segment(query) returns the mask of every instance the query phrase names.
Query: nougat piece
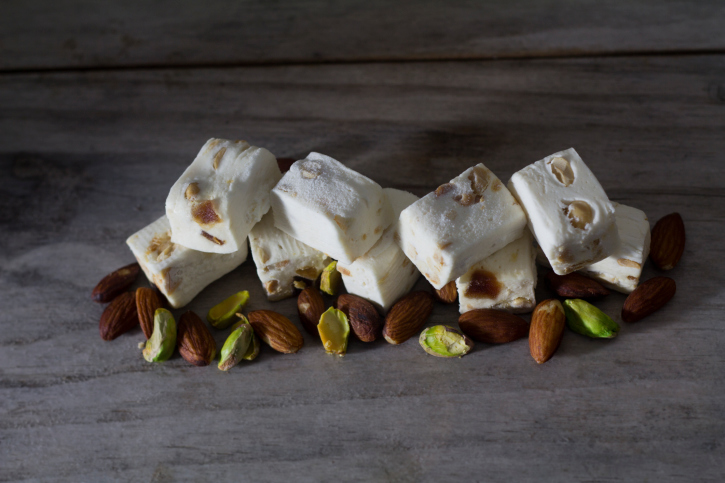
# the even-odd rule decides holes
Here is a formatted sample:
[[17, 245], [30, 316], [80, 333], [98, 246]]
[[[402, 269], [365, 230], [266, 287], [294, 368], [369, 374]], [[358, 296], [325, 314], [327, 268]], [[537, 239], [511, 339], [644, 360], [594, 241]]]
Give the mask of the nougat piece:
[[459, 297], [459, 309], [461, 314], [476, 309], [494, 309], [503, 310], [514, 313], [523, 313], [532, 311], [536, 305], [534, 292], [537, 281], [537, 276], [535, 260], [535, 253], [530, 232], [526, 229], [524, 235], [488, 257], [472, 266], [466, 274], [456, 280], [456, 284]]
[[553, 154], [524, 168], [513, 175], [508, 185], [511, 192], [521, 204], [526, 213], [529, 227], [556, 274], [564, 275], [604, 259], [617, 249], [619, 241], [613, 206], [598, 181], [574, 149], [570, 148]]
[[305, 279], [310, 282], [315, 280], [331, 260], [325, 254], [306, 245], [291, 237], [274, 226], [274, 215], [272, 209], [254, 227], [249, 235], [250, 246], [253, 259], [257, 268], [257, 273], [270, 301], [280, 300], [294, 295], [294, 281], [300, 279]]
[[173, 308], [180, 308], [187, 304], [208, 285], [239, 266], [246, 260], [248, 252], [246, 243], [242, 244], [236, 252], [228, 254], [217, 254], [198, 251], [173, 243], [170, 224], [166, 216], [162, 217], [129, 237], [126, 242], [149, 280], [164, 294]]
[[648, 219], [645, 213], [639, 209], [613, 202], [620, 242], [619, 247], [609, 256], [601, 261], [582, 268], [580, 272], [598, 281], [608, 288], [624, 293], [630, 293], [637, 287], [644, 264], [649, 254], [651, 237]]
[[202, 148], [195, 159], [171, 188], [166, 201], [166, 213], [172, 228], [172, 242], [195, 250], [213, 253], [231, 253], [246, 247], [246, 239], [251, 229], [270, 208], [269, 193], [282, 176], [275, 158], [267, 149], [250, 146], [246, 141], [232, 141], [221, 139], [210, 139]]
[[433, 286], [438, 289], [466, 273], [473, 264], [485, 258], [522, 236], [526, 223], [525, 214], [517, 202], [498, 178], [482, 164], [478, 164], [419, 200], [401, 213], [398, 243], [410, 259]]
[[271, 192], [271, 202], [274, 213], [275, 226], [287, 234], [343, 263], [348, 264], [366, 253], [380, 238], [383, 232], [393, 221], [393, 212], [380, 186], [368, 178], [346, 167], [331, 157], [312, 152], [305, 159], [295, 162]]
[[[411, 290], [421, 274], [397, 244], [395, 240], [398, 228], [398, 222], [396, 221], [384, 231], [383, 235], [373, 247], [364, 255], [358, 258], [351, 265], [338, 262], [337, 269], [341, 274], [347, 292], [369, 300], [379, 310], [386, 313], [393, 303]], [[401, 212], [420, 198], [410, 193], [392, 188], [385, 188], [383, 190], [393, 210], [395, 219], [397, 220]]]

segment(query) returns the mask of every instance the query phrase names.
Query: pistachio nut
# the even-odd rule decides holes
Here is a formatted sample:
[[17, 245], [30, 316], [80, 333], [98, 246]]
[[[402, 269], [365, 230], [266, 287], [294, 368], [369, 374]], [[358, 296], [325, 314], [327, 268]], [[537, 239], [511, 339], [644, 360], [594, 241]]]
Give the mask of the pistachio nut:
[[341, 281], [341, 274], [337, 270], [337, 261], [332, 261], [322, 272], [320, 282], [320, 290], [329, 295], [336, 295]]
[[260, 343], [259, 339], [256, 334], [252, 333], [252, 338], [247, 351], [242, 358], [243, 360], [250, 361], [254, 360], [258, 355], [260, 351]]
[[254, 335], [253, 330], [245, 318], [235, 324], [230, 334], [226, 340], [221, 350], [220, 360], [218, 367], [220, 370], [227, 371], [241, 361], [248, 351]]
[[599, 309], [593, 305], [581, 299], [570, 299], [563, 302], [566, 318], [567, 326], [575, 332], [594, 338], [611, 338], [615, 337], [620, 329], [619, 325]]
[[342, 356], [346, 353], [350, 328], [347, 316], [340, 310], [331, 307], [327, 311], [323, 313], [317, 326], [322, 342], [327, 353]]
[[441, 325], [437, 325], [423, 330], [418, 341], [422, 347], [427, 353], [437, 357], [444, 357], [448, 358], [455, 357], [461, 357], [469, 352], [473, 346], [473, 341], [456, 329], [449, 326]]
[[249, 291], [240, 291], [221, 302], [210, 309], [207, 315], [207, 321], [214, 327], [218, 329], [226, 329], [234, 320], [235, 314], [243, 309], [243, 308], [249, 299]]
[[162, 362], [168, 360], [171, 356], [176, 346], [177, 332], [176, 322], [171, 313], [167, 309], [159, 308], [154, 312], [154, 323], [152, 335], [146, 342], [143, 352], [144, 359], [149, 362]]

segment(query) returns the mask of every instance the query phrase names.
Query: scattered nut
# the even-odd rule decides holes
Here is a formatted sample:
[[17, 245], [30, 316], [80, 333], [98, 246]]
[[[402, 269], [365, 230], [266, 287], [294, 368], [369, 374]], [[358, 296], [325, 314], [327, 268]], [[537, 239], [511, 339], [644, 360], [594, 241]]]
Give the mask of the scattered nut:
[[559, 275], [552, 271], [546, 273], [546, 279], [550, 288], [560, 297], [568, 298], [587, 299], [594, 299], [603, 297], [610, 294], [609, 290], [596, 281], [578, 273], [574, 272], [564, 275]]
[[92, 292], [92, 298], [95, 302], [104, 303], [110, 302], [130, 287], [135, 281], [140, 271], [140, 267], [138, 263], [133, 263], [118, 269], [104, 277], [96, 286]]
[[525, 320], [518, 316], [501, 310], [491, 309], [476, 309], [461, 314], [458, 321], [460, 329], [469, 337], [476, 341], [491, 344], [500, 344], [512, 342], [521, 338], [526, 337], [529, 333], [529, 325]]
[[614, 338], [620, 329], [619, 325], [599, 309], [586, 301], [579, 299], [569, 299], [563, 303], [568, 327], [575, 332], [587, 336], [594, 338]]
[[379, 338], [382, 330], [383, 322], [379, 314], [373, 305], [368, 301], [356, 295], [350, 294], [344, 294], [339, 296], [335, 304], [336, 308], [342, 311], [347, 317], [352, 330], [356, 337], [363, 342], [372, 342]]
[[105, 309], [101, 316], [99, 326], [101, 338], [104, 340], [109, 341], [114, 339], [137, 326], [139, 322], [136, 306], [135, 295], [129, 292], [125, 292], [114, 299]]
[[296, 353], [303, 346], [304, 340], [300, 332], [289, 319], [278, 313], [268, 310], [259, 310], [248, 313], [248, 317], [250, 324], [258, 336], [273, 349], [279, 352], [286, 353]]
[[233, 326], [232, 331], [226, 340], [221, 350], [218, 368], [223, 371], [227, 371], [239, 363], [247, 353], [254, 337], [254, 333], [246, 318], [242, 316], [242, 319]]
[[177, 335], [177, 345], [181, 356], [188, 362], [197, 366], [205, 366], [210, 364], [216, 353], [216, 344], [210, 332], [198, 315], [191, 311], [188, 311], [181, 316], [178, 324]]
[[333, 261], [324, 269], [321, 275], [320, 286], [320, 290], [330, 295], [336, 295], [339, 289], [339, 285], [341, 281], [341, 274], [337, 270], [337, 261]]
[[659, 276], [648, 280], [637, 287], [627, 298], [624, 303], [621, 314], [622, 319], [626, 322], [636, 322], [658, 310], [674, 297], [676, 290], [676, 282], [671, 278]]
[[342, 356], [346, 353], [350, 328], [346, 315], [340, 310], [331, 307], [326, 311], [322, 315], [317, 326], [322, 343], [327, 353]]
[[146, 341], [143, 353], [144, 359], [149, 362], [162, 362], [168, 360], [173, 353], [176, 346], [177, 336], [177, 330], [176, 323], [171, 313], [167, 310], [163, 308], [155, 310], [152, 336]]
[[440, 290], [433, 288], [433, 295], [436, 300], [442, 303], [447, 304], [451, 304], [456, 302], [458, 294], [455, 279], [445, 285]]
[[313, 285], [305, 289], [299, 294], [297, 302], [298, 313], [303, 326], [310, 335], [317, 336], [319, 333], [317, 326], [325, 309], [325, 304], [319, 292]]
[[249, 292], [245, 290], [246, 291], [241, 291], [229, 297], [213, 307], [208, 311], [207, 320], [211, 325], [217, 329], [226, 329], [235, 319], [235, 314], [241, 311], [248, 301], [249, 299]]
[[383, 332], [383, 336], [389, 343], [397, 345], [404, 342], [419, 332], [432, 312], [433, 308], [433, 297], [429, 292], [421, 291], [414, 291], [403, 297], [391, 308], [386, 317]]
[[683, 254], [686, 240], [684, 223], [679, 213], [672, 213], [660, 219], [655, 225], [651, 233], [650, 258], [657, 267], [662, 270], [671, 270], [677, 265]]
[[461, 357], [469, 352], [473, 346], [473, 341], [459, 331], [449, 326], [442, 325], [438, 325], [423, 330], [419, 338], [419, 342], [421, 346], [427, 353], [437, 357], [451, 358], [454, 357]]
[[541, 364], [549, 360], [557, 350], [561, 341], [566, 323], [566, 319], [563, 307], [559, 301], [555, 299], [548, 299], [538, 304], [534, 310], [532, 315], [529, 336], [529, 343], [531, 355], [537, 363]]
[[147, 340], [152, 336], [154, 329], [154, 319], [156, 310], [163, 307], [162, 302], [157, 293], [154, 289], [143, 287], [141, 287], [136, 290], [135, 297], [138, 317], [141, 328]]

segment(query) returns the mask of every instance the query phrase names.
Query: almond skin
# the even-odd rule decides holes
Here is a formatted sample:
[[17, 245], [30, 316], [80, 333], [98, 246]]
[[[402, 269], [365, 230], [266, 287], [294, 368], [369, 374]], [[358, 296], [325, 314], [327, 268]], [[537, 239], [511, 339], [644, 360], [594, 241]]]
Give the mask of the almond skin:
[[298, 296], [297, 305], [299, 317], [304, 328], [310, 335], [319, 337], [319, 332], [317, 326], [321, 316], [325, 310], [324, 300], [319, 292], [313, 285], [304, 289]]
[[132, 329], [138, 325], [139, 321], [136, 308], [135, 297], [133, 293], [127, 292], [116, 297], [105, 309], [101, 316], [99, 326], [101, 338], [107, 341], [113, 340], [122, 334]]
[[265, 310], [259, 310], [248, 313], [249, 322], [257, 335], [274, 350], [284, 353], [296, 353], [303, 345], [304, 340], [300, 332], [289, 319], [280, 314], [273, 311]]
[[668, 277], [659, 276], [648, 280], [637, 287], [627, 298], [622, 309], [621, 318], [626, 322], [636, 322], [651, 314], [659, 309], [672, 299], [676, 291], [676, 284], [674, 280]]
[[459, 326], [462, 332], [467, 336], [476, 341], [492, 344], [499, 344], [508, 343], [519, 339], [525, 337], [529, 334], [529, 325], [525, 320], [518, 316], [504, 311], [492, 309], [477, 309], [462, 314], [459, 318]]
[[92, 298], [95, 302], [102, 303], [111, 302], [120, 294], [127, 290], [135, 281], [140, 271], [140, 267], [138, 263], [133, 263], [116, 270], [105, 276], [95, 287], [92, 292]]
[[216, 353], [216, 344], [212, 335], [200, 317], [192, 311], [188, 311], [183, 314], [179, 320], [177, 328], [177, 345], [180, 355], [188, 362], [196, 366], [206, 366], [210, 364]]
[[413, 336], [418, 334], [433, 311], [433, 297], [429, 292], [419, 291], [415, 291], [401, 298], [390, 310], [385, 319], [385, 324], [383, 330], [383, 336], [389, 343], [397, 345], [404, 342]]
[[369, 301], [352, 294], [344, 294], [339, 296], [335, 304], [336, 308], [344, 313], [347, 317], [353, 333], [357, 338], [363, 342], [372, 342], [376, 340], [380, 337], [383, 325], [383, 321], [376, 309]]
[[594, 299], [603, 297], [610, 294], [609, 290], [596, 281], [578, 273], [574, 272], [562, 276], [557, 274], [553, 271], [549, 271], [546, 275], [547, 282], [552, 291], [556, 293], [559, 297], [567, 298], [588, 299]]
[[433, 295], [435, 299], [439, 302], [446, 304], [452, 304], [456, 302], [458, 296], [457, 292], [457, 288], [455, 280], [450, 282], [444, 286], [439, 290], [433, 288]]
[[679, 213], [672, 213], [660, 219], [655, 225], [651, 233], [650, 258], [657, 267], [662, 270], [670, 270], [674, 268], [682, 257], [684, 251], [686, 239], [684, 222]]
[[153, 332], [155, 311], [160, 308], [163, 308], [163, 305], [155, 290], [150, 288], [142, 287], [136, 290], [135, 299], [139, 322], [142, 330], [147, 340], [150, 338]]
[[562, 305], [557, 299], [548, 299], [538, 304], [534, 310], [532, 315], [529, 336], [529, 343], [531, 355], [537, 363], [542, 364], [551, 358], [558, 348], [561, 341], [566, 323], [565, 313]]

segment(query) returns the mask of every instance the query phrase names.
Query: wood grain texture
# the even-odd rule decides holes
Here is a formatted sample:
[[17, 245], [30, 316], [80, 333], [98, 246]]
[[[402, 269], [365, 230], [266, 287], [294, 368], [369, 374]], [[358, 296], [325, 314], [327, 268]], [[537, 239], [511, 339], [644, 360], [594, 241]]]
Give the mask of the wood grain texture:
[[[725, 304], [725, 248], [722, 242], [725, 217], [725, 56], [677, 57], [285, 67], [16, 75], [0, 77], [0, 174], [4, 180], [0, 214], [0, 480], [9, 481], [372, 481], [722, 481], [725, 476], [725, 375], [722, 315]], [[310, 335], [298, 355], [280, 355], [264, 347], [258, 359], [227, 372], [190, 366], [177, 355], [166, 364], [146, 364], [139, 349], [140, 329], [106, 343], [97, 334], [102, 307], [89, 300], [92, 288], [104, 274], [133, 260], [123, 240], [161, 214], [168, 189], [211, 136], [243, 138], [280, 156], [301, 156], [314, 149], [333, 156], [383, 184], [422, 195], [480, 161], [505, 180], [516, 170], [557, 150], [575, 146], [613, 199], [645, 210], [651, 221], [677, 210], [685, 220], [688, 244], [680, 265], [666, 274], [677, 280], [678, 293], [664, 310], [634, 325], [625, 324], [614, 341], [591, 340], [567, 331], [557, 355], [540, 367], [530, 357], [526, 339], [498, 347], [481, 344], [459, 361], [430, 357], [412, 340], [399, 346], [351, 341], [347, 357], [329, 357]], [[232, 292], [251, 290], [249, 310], [275, 309], [299, 324], [294, 300], [267, 303], [251, 260], [207, 288], [188, 307], [201, 315]], [[457, 307], [437, 304], [428, 325], [456, 323]], [[624, 295], [613, 294], [596, 304], [618, 321]], [[540, 279], [537, 299], [551, 296]], [[647, 264], [644, 280], [659, 273]], [[218, 345], [228, 331], [213, 331]]]
[[246, 1], [233, 2], [210, 0], [97, 2], [93, 0], [11, 0], [0, 3], [0, 70], [141, 66], [228, 65], [267, 63], [432, 59], [454, 59], [590, 55], [705, 50], [725, 51], [725, 4], [720, 1], [697, 1], [679, 0], [608, 2], [593, 0], [514, 0], [505, 2], [413, 0], [390, 2], [379, 0], [355, 0], [333, 1], [310, 0]]

